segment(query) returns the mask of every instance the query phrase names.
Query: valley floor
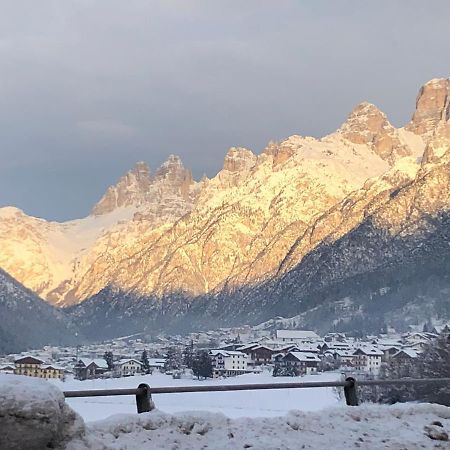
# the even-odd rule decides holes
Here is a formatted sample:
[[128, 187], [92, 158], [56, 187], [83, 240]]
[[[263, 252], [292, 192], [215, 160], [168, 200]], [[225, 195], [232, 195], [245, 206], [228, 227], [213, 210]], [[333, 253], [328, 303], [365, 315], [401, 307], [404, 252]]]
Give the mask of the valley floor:
[[[336, 391], [332, 388], [315, 388], [313, 389], [292, 389], [253, 391], [160, 394], [153, 397], [157, 409], [167, 413], [172, 413], [184, 411], [205, 411], [223, 414], [230, 418], [249, 417], [273, 417], [282, 415], [293, 409], [305, 411], [317, 411], [323, 408], [343, 404], [338, 398]], [[62, 391], [73, 390], [105, 389], [124, 388], [135, 388], [141, 383], [146, 383], [154, 387], [217, 384], [273, 383], [286, 382], [325, 381], [338, 380], [340, 373], [326, 373], [301, 377], [272, 377], [269, 372], [260, 374], [248, 374], [236, 377], [223, 379], [212, 379], [201, 381], [186, 378], [176, 379], [164, 374], [156, 373], [150, 375], [111, 379], [100, 379], [80, 381], [71, 379], [64, 382], [52, 381]], [[136, 413], [135, 399], [131, 396], [118, 396], [114, 397], [67, 398], [67, 403], [87, 421], [103, 419], [113, 414], [126, 413]]]

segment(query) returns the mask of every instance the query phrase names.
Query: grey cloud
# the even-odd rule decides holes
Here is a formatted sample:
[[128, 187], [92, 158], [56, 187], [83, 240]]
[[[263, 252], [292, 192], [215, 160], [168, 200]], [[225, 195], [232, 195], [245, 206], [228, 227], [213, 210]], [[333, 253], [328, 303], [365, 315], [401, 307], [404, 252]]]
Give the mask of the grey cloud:
[[354, 105], [363, 100], [371, 101], [385, 111], [394, 124], [402, 125], [411, 117], [418, 87], [430, 78], [450, 75], [447, 32], [450, 10], [450, 2], [434, 0], [423, 2], [409, 0], [368, 2], [354, 1], [234, 1], [60, 0], [12, 0], [3, 2], [0, 25], [0, 205], [14, 204], [29, 213], [54, 219], [65, 219], [86, 214], [103, 190], [138, 160], [145, 160], [155, 168], [169, 153], [178, 153], [198, 178], [204, 172], [212, 176], [220, 167], [228, 147], [241, 144], [259, 152], [269, 140], [282, 138], [294, 133], [320, 136], [337, 128]]

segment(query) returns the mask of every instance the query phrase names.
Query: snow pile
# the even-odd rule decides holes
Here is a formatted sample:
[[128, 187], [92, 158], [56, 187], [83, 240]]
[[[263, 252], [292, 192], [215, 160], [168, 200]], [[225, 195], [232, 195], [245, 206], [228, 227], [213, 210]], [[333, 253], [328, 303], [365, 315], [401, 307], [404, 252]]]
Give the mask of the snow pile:
[[400, 406], [369, 405], [358, 407], [332, 408], [320, 413], [312, 413], [293, 411], [284, 417], [270, 418], [252, 418], [230, 419], [221, 414], [209, 413], [179, 413], [171, 415], [156, 411], [139, 415], [117, 415], [105, 420], [88, 424], [85, 436], [74, 440], [67, 445], [67, 450], [98, 450], [141, 449], [145, 448], [186, 450], [205, 449], [289, 449], [353, 449], [360, 448], [377, 450], [381, 448], [398, 449], [448, 448], [448, 432], [450, 428], [450, 409], [442, 406], [426, 404], [405, 404]]
[[11, 375], [0, 375], [0, 450], [40, 450], [61, 445], [75, 437], [80, 437], [84, 432], [84, 423], [80, 416], [71, 409], [65, 402], [62, 392], [54, 386], [44, 380], [30, 377]]
[[146, 448], [179, 450], [218, 449], [323, 449], [343, 450], [359, 448], [377, 450], [382, 448], [397, 449], [449, 448], [450, 408], [433, 404], [367, 405], [356, 407], [334, 407], [315, 412], [293, 410], [283, 417], [229, 418], [222, 414], [207, 412], [181, 412], [169, 414], [156, 410], [143, 414], [121, 414], [99, 421], [86, 424], [65, 402], [63, 395], [56, 386], [44, 380], [12, 375], [0, 375], [0, 450], [30, 450], [50, 448], [66, 450], [138, 450]]

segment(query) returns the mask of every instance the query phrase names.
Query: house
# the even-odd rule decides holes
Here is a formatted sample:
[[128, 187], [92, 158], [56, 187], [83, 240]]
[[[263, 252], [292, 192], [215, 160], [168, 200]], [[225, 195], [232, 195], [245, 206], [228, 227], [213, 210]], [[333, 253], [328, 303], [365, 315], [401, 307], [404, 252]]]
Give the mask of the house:
[[396, 346], [390, 345], [379, 345], [379, 349], [384, 352], [383, 353], [382, 361], [384, 362], [388, 362], [396, 353], [398, 353], [401, 347], [398, 343]]
[[290, 352], [284, 355], [280, 353], [275, 356], [275, 372], [283, 374], [295, 375], [296, 376], [317, 373], [317, 369], [320, 359], [317, 354], [302, 352]]
[[394, 360], [397, 362], [406, 363], [410, 363], [414, 361], [418, 356], [417, 352], [411, 349], [405, 349], [402, 349], [397, 352], [392, 356], [392, 360]]
[[121, 377], [128, 376], [132, 376], [142, 374], [142, 363], [135, 359], [122, 359], [115, 363], [114, 370], [114, 374]]
[[166, 361], [166, 359], [164, 358], [149, 358], [149, 366], [151, 370], [157, 369], [161, 371], [163, 373]]
[[64, 377], [64, 369], [51, 365], [45, 364], [44, 360], [30, 356], [25, 356], [14, 361], [15, 366], [14, 370], [14, 374], [19, 375], [31, 376], [40, 378], [44, 378], [48, 379], [52, 378], [63, 379]]
[[384, 355], [383, 351], [374, 347], [360, 347], [353, 352], [353, 365], [357, 371], [358, 370], [370, 373], [378, 373], [381, 366], [382, 358]]
[[246, 354], [248, 358], [248, 364], [252, 366], [256, 366], [270, 364], [272, 361], [272, 357], [274, 350], [267, 346], [263, 345], [250, 346], [252, 347], [245, 348], [241, 348], [239, 351]]
[[211, 350], [209, 353], [212, 361], [213, 371], [213, 377], [222, 376], [234, 376], [242, 374], [247, 372], [247, 361], [248, 357], [245, 353], [238, 351]]
[[306, 343], [312, 343], [317, 341], [321, 339], [316, 333], [312, 331], [302, 330], [276, 330], [276, 340], [283, 342]]
[[9, 374], [14, 374], [15, 366], [11, 364], [6, 364], [4, 365], [0, 365], [0, 373]]
[[353, 355], [353, 351], [349, 350], [340, 350], [330, 349], [332, 350], [328, 350], [323, 354], [326, 355], [332, 355], [335, 360], [340, 361], [340, 362], [342, 366], [346, 366], [348, 367], [353, 365], [353, 361], [354, 357]]
[[107, 364], [104, 359], [92, 359], [80, 358], [74, 367], [74, 373], [76, 379], [81, 380], [97, 378], [106, 373], [109, 369]]

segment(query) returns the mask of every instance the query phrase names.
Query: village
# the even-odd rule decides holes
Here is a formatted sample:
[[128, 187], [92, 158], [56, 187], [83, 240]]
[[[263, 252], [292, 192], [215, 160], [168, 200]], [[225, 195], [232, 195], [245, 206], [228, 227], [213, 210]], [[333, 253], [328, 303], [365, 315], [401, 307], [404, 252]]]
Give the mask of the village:
[[[70, 347], [47, 346], [41, 349], [18, 354], [11, 354], [0, 357], [0, 372], [49, 379], [65, 380], [68, 376], [80, 380], [100, 378], [116, 378], [148, 374], [158, 371], [176, 378], [194, 376], [206, 378], [233, 377], [248, 373], [271, 372], [273, 376], [292, 376], [313, 375], [320, 372], [333, 371], [360, 376], [377, 376], [384, 363], [395, 361], [400, 366], [414, 365], [416, 359], [441, 332], [450, 332], [449, 324], [426, 331], [412, 331], [401, 334], [390, 334], [360, 338], [350, 337], [342, 333], [329, 333], [321, 337], [313, 331], [281, 329], [273, 330], [261, 330], [247, 326], [236, 328], [224, 328], [214, 331], [190, 334], [186, 336], [156, 336], [134, 335], [100, 343]], [[199, 354], [202, 360], [198, 369], [194, 368]]]

